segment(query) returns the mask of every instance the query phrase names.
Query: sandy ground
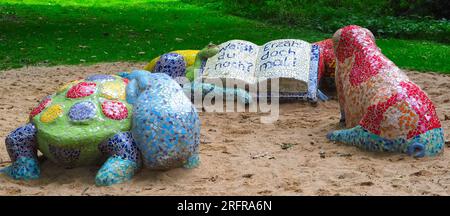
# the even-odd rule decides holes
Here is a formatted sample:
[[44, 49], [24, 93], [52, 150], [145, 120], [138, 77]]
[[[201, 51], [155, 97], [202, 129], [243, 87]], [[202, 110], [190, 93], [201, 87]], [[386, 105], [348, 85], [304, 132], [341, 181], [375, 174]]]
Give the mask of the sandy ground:
[[[403, 155], [382, 153], [368, 153], [353, 147], [327, 141], [325, 137], [326, 133], [338, 127], [339, 113], [336, 99], [320, 103], [315, 107], [305, 103], [282, 104], [278, 121], [273, 124], [264, 124], [260, 122], [261, 113], [201, 113], [202, 128], [201, 137], [201, 166], [191, 170], [181, 168], [163, 172], [143, 170], [131, 181], [110, 187], [98, 187], [93, 183], [98, 166], [64, 169], [47, 160], [42, 163], [41, 169], [42, 175], [41, 179], [28, 182], [12, 180], [3, 175], [0, 176], [0, 195], [450, 195], [450, 153], [448, 143], [443, 154], [435, 158], [415, 159]], [[61, 84], [96, 73], [111, 73], [134, 68], [142, 68], [145, 63], [106, 63], [89, 66], [30, 67], [0, 72], [0, 167], [8, 166], [9, 160], [4, 144], [4, 138], [10, 131], [26, 122], [30, 110], [43, 97], [54, 92]], [[450, 129], [450, 109], [450, 76], [431, 73], [408, 72], [409, 76], [427, 92], [437, 106], [437, 110], [445, 131]], [[450, 136], [446, 133], [446, 140], [450, 140]]]

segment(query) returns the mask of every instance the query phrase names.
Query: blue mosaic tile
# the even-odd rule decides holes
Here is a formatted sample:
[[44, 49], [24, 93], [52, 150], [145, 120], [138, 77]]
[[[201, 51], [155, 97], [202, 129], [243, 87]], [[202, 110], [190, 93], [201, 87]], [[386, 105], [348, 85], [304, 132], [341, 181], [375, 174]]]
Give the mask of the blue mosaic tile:
[[96, 185], [103, 186], [108, 186], [124, 182], [130, 180], [138, 169], [138, 164], [134, 161], [129, 160], [116, 156], [112, 156], [106, 161], [98, 172], [95, 179]]
[[40, 171], [38, 163], [38, 161], [34, 158], [23, 157], [21, 156], [11, 165], [7, 167], [3, 170], [2, 171], [12, 178], [18, 180], [29, 180], [38, 179], [40, 176]]
[[154, 72], [160, 73], [164, 73], [168, 75], [173, 78], [181, 77], [185, 77], [186, 69], [186, 63], [183, 56], [179, 54], [175, 53], [168, 53], [163, 55], [162, 55], [158, 61], [155, 66], [155, 70]]
[[[135, 76], [136, 81], [130, 81], [136, 85], [128, 87], [135, 88], [137, 98], [131, 101], [135, 101], [133, 105], [133, 123], [131, 132], [142, 154], [143, 163], [147, 168], [154, 169], [167, 169], [184, 166], [189, 167], [195, 167], [198, 163], [198, 155], [200, 139], [200, 123], [198, 115], [195, 108], [186, 96], [178, 83], [165, 74], [161, 73], [144, 73], [140, 70], [132, 73], [129, 77]], [[145, 88], [137, 83], [146, 83], [141, 80], [146, 80], [147, 84]], [[139, 76], [132, 75], [133, 73], [141, 75]]]
[[123, 159], [134, 161], [139, 165], [141, 161], [141, 158], [139, 150], [132, 136], [131, 132], [120, 132], [107, 140], [103, 142], [99, 145], [99, 150], [104, 154], [112, 156], [117, 156]]
[[7, 136], [5, 140], [6, 148], [9, 155], [12, 161], [15, 161], [18, 157], [23, 156], [21, 157], [35, 158], [37, 157], [36, 134], [36, 130], [35, 126], [31, 123], [30, 123], [16, 129]]
[[70, 108], [68, 115], [71, 121], [77, 122], [86, 121], [94, 118], [96, 114], [96, 108], [95, 104], [89, 101], [83, 101], [75, 104]]
[[73, 164], [79, 159], [80, 155], [80, 149], [68, 148], [53, 145], [49, 145], [49, 151], [52, 156], [53, 154], [54, 160], [58, 163], [66, 167], [73, 167]]
[[[441, 144], [444, 143], [442, 128], [433, 129], [409, 139], [402, 138], [392, 139], [387, 139], [372, 133], [360, 126], [357, 126], [353, 128], [344, 130], [337, 130], [327, 134], [327, 138], [332, 141], [347, 143], [369, 151], [378, 152], [394, 152], [407, 153], [408, 155], [416, 157], [433, 156], [437, 155], [445, 147]], [[431, 145], [437, 143], [439, 145]]]

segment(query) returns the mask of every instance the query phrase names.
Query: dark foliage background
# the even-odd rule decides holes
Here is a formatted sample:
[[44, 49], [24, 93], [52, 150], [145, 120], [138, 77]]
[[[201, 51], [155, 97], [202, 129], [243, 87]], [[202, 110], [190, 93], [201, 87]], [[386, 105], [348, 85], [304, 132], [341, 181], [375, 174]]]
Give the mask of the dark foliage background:
[[428, 40], [447, 43], [450, 42], [450, 23], [448, 19], [450, 18], [450, 0], [444, 0], [336, 0], [182, 0], [185, 2], [200, 5], [229, 13], [235, 15], [265, 21], [272, 23], [287, 25], [306, 27], [327, 33], [331, 33], [343, 26], [350, 24], [357, 24], [368, 28], [378, 36], [399, 38]]

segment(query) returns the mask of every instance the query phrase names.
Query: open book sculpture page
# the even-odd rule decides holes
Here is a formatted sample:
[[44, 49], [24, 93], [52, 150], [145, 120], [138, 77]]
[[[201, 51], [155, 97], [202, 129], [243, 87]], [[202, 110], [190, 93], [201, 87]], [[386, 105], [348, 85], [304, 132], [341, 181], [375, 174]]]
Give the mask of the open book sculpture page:
[[279, 86], [279, 90], [278, 94], [271, 94], [270, 91], [263, 91], [259, 88], [258, 97], [272, 97], [277, 95], [281, 98], [295, 98], [313, 101], [317, 101], [317, 75], [319, 50], [317, 45], [309, 43], [305, 41], [292, 39], [281, 39], [272, 41], [260, 46], [250, 42], [241, 40], [234, 40], [228, 41], [219, 45], [219, 51], [216, 55], [205, 60], [199, 73], [197, 79], [201, 79], [205, 82], [213, 82], [217, 83], [218, 79], [223, 81], [227, 87], [236, 85], [243, 86], [242, 84], [258, 86], [261, 82], [266, 81], [272, 82], [277, 79]]

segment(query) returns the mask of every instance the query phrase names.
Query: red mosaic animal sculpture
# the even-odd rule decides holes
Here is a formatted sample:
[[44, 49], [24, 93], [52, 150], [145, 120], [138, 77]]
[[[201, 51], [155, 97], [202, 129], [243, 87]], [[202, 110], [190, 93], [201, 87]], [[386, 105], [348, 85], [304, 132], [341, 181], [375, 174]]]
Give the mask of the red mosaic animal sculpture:
[[334, 50], [336, 55], [336, 85], [343, 121], [348, 129], [331, 132], [327, 136], [330, 140], [342, 142], [362, 147], [369, 150], [376, 151], [401, 152], [415, 157], [434, 156], [443, 150], [444, 137], [440, 122], [436, 113], [434, 105], [425, 92], [408, 78], [395, 64], [382, 54], [376, 44], [373, 34], [367, 29], [353, 25], [344, 27], [336, 32], [333, 37]]
[[335, 73], [335, 69], [336, 59], [333, 48], [333, 41], [330, 37], [330, 39], [326, 39], [315, 43], [315, 44], [319, 45], [320, 51], [318, 76], [318, 80], [322, 80], [322, 78], [333, 78], [334, 80]]

